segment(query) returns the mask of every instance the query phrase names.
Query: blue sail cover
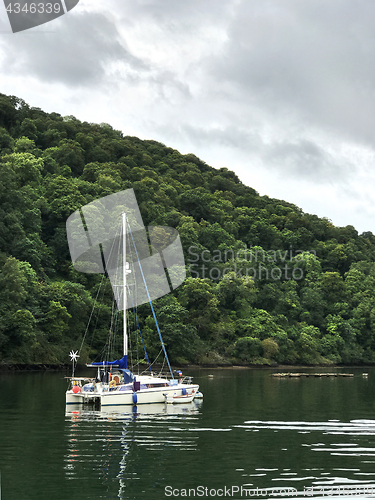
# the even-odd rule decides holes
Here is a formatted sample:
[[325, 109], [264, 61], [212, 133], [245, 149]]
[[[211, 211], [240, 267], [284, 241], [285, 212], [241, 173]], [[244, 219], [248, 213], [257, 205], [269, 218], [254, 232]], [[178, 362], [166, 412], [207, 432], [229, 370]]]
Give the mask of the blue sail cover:
[[127, 369], [127, 355], [125, 355], [119, 360], [110, 361], [94, 362], [90, 364], [93, 366], [117, 366], [121, 369]]
[[132, 383], [134, 379], [134, 375], [133, 374], [129, 369], [120, 369], [123, 374], [124, 380], [124, 384]]

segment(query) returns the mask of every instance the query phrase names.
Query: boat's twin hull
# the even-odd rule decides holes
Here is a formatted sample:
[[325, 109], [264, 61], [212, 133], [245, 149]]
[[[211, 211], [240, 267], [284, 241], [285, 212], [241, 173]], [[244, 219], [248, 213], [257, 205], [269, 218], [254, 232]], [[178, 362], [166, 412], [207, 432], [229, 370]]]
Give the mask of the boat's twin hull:
[[82, 393], [76, 394], [71, 390], [68, 390], [66, 393], [66, 404], [82, 404], [86, 402], [85, 399], [84, 395]]

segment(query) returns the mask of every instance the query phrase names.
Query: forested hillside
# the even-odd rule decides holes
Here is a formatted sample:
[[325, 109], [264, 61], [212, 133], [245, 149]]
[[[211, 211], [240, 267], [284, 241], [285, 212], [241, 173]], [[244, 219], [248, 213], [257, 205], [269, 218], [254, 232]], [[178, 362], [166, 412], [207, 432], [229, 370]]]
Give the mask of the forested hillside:
[[[305, 213], [290, 203], [258, 195], [255, 190], [242, 184], [234, 173], [226, 169], [214, 169], [192, 154], [184, 155], [158, 142], [125, 136], [107, 124], [82, 123], [72, 116], [62, 116], [30, 107], [21, 99], [0, 94], [0, 362], [27, 363], [67, 363], [69, 350], [79, 349], [102, 279], [101, 275], [79, 273], [73, 269], [66, 238], [66, 220], [72, 212], [95, 199], [132, 187], [135, 192], [145, 225], [171, 226], [179, 231], [184, 249], [188, 278], [176, 291], [157, 300], [154, 305], [168, 351], [173, 362], [259, 364], [371, 363], [375, 361], [375, 236], [370, 232], [359, 235], [353, 227], [335, 227], [329, 220]], [[88, 330], [80, 361], [93, 360], [106, 344], [111, 319], [112, 289], [105, 277], [99, 295], [100, 301]], [[151, 359], [159, 353], [159, 345], [149, 306], [143, 304], [138, 311], [140, 324]]]

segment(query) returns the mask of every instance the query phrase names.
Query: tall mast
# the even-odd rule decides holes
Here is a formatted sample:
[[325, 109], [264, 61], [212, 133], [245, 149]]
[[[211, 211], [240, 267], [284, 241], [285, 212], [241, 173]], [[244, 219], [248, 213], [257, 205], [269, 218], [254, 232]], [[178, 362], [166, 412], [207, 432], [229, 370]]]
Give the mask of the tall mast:
[[126, 315], [127, 305], [127, 300], [126, 277], [126, 263], [127, 265], [126, 256], [126, 216], [125, 211], [122, 215], [123, 244], [123, 350], [125, 359], [126, 369], [127, 367], [128, 344], [127, 331], [127, 319]]

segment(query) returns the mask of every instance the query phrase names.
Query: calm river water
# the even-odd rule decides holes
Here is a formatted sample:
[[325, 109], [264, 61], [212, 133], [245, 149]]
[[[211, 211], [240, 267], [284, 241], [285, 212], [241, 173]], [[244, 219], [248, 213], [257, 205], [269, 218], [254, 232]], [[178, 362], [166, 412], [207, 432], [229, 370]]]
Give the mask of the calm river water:
[[[307, 498], [312, 496], [330, 498], [375, 498], [375, 446], [375, 369], [346, 369], [337, 371], [355, 373], [353, 378], [314, 378], [278, 379], [271, 376], [272, 370], [231, 369], [190, 371], [204, 394], [204, 401], [187, 405], [144, 407], [133, 411], [129, 408], [106, 413], [65, 407], [65, 391], [67, 386], [63, 373], [0, 373], [0, 444], [1, 500], [145, 499], [190, 498]], [[369, 373], [368, 379], [361, 376], [364, 371]]]

